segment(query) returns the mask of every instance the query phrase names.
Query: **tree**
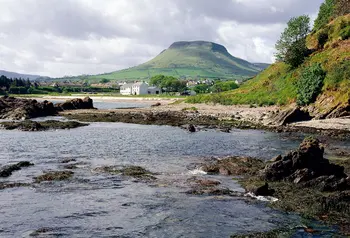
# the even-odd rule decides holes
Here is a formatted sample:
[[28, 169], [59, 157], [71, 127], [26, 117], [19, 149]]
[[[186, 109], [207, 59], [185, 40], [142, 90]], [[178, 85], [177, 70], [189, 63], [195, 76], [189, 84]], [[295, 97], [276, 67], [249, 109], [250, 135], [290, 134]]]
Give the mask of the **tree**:
[[334, 14], [335, 10], [335, 0], [325, 0], [325, 1], [320, 7], [319, 13], [315, 21], [314, 26], [314, 30], [318, 30], [320, 29], [327, 24], [328, 24], [331, 18]]
[[228, 91], [233, 90], [238, 88], [238, 85], [233, 81], [228, 81], [224, 82], [218, 82], [213, 85], [212, 90], [212, 91], [217, 93], [220, 92]]
[[293, 43], [289, 49], [287, 51], [285, 57], [285, 62], [291, 66], [292, 68], [296, 68], [304, 62], [305, 57], [307, 57], [308, 56], [310, 51], [309, 50], [306, 46], [306, 39], [304, 38]]
[[291, 50], [291, 48], [296, 46], [295, 44], [301, 40], [306, 38], [306, 37], [310, 31], [310, 17], [306, 15], [302, 15], [304, 16], [295, 17], [289, 20], [287, 24], [287, 29], [286, 27], [283, 33], [282, 33], [280, 38], [276, 44], [276, 48], [277, 52], [275, 56], [276, 56], [277, 61], [284, 61], [285, 63], [287, 53]]

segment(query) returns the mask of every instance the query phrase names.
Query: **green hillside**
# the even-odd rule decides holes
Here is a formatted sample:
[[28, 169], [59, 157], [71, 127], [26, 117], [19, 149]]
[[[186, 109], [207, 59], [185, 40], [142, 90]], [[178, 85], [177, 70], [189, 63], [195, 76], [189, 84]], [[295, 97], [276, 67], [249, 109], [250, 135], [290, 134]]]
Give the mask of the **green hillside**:
[[311, 33], [307, 38], [307, 47], [313, 52], [310, 56], [306, 58], [305, 62], [297, 68], [293, 69], [288, 65], [282, 62], [276, 63], [272, 65], [251, 80], [247, 81], [238, 89], [231, 91], [217, 94], [205, 95], [199, 95], [188, 99], [187, 102], [194, 103], [218, 103], [226, 105], [241, 104], [274, 105], [284, 105], [296, 102], [297, 96], [297, 83], [303, 70], [316, 63], [320, 63], [326, 74], [322, 90], [315, 103], [316, 108], [321, 111], [328, 110], [333, 107], [350, 103], [350, 32], [349, 28], [350, 24], [350, 15], [346, 15], [337, 18], [319, 30]]
[[241, 59], [234, 57], [228, 53], [227, 49], [221, 45], [209, 42], [201, 41], [195, 41], [191, 42], [176, 42], [153, 59], [145, 63], [135, 67], [110, 73], [93, 76], [89, 76], [88, 79], [93, 80], [101, 79], [120, 80], [146, 80], [153, 76], [161, 74], [173, 77], [191, 79], [200, 78], [240, 79], [248, 78], [254, 76], [260, 71], [266, 67], [266, 64], [253, 64]]

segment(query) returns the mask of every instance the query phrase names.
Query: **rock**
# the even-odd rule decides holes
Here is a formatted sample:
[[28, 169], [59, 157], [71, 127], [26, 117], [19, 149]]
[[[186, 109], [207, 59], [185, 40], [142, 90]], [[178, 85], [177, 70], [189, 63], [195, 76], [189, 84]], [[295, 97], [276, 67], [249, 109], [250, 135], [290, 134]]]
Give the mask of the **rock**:
[[222, 175], [227, 176], [231, 175], [231, 172], [227, 169], [223, 167], [220, 167], [219, 169], [219, 173]]
[[10, 182], [11, 183], [0, 182], [0, 190], [11, 188], [24, 187], [28, 187], [32, 185], [28, 183], [24, 183]]
[[282, 160], [282, 155], [279, 155], [275, 157], [270, 160], [270, 162], [277, 162], [281, 160]]
[[322, 191], [337, 191], [346, 188], [346, 178], [347, 176], [344, 172], [344, 167], [336, 164], [331, 164], [328, 159], [323, 158], [324, 150], [323, 146], [320, 144], [319, 140], [311, 138], [306, 138], [300, 145], [298, 149], [289, 153], [281, 159], [275, 162], [266, 165], [264, 171], [263, 169], [260, 173], [263, 179], [267, 181], [280, 181], [285, 180], [290, 181], [296, 184], [302, 184], [306, 186], [314, 187], [319, 184], [318, 188]]
[[203, 179], [195, 181], [199, 184], [199, 185], [209, 187], [216, 186], [222, 184], [218, 181], [210, 180], [206, 179]]
[[47, 101], [39, 102], [35, 100], [18, 98], [10, 97], [0, 97], [0, 119], [19, 120], [30, 119], [30, 118], [50, 116], [57, 115], [58, 112], [63, 110], [88, 109], [93, 109], [93, 103], [92, 99], [88, 98], [80, 99], [74, 99], [61, 104], [54, 105], [52, 102]]
[[196, 132], [196, 129], [194, 125], [190, 124], [187, 129], [188, 131], [192, 133]]
[[308, 112], [306, 111], [301, 110], [299, 107], [295, 107], [297, 108], [288, 109], [279, 113], [278, 115], [273, 118], [274, 124], [278, 125], [279, 126], [283, 126], [294, 122], [305, 121], [311, 120], [312, 118]]
[[125, 176], [134, 178], [138, 180], [139, 181], [147, 182], [152, 181], [158, 179], [153, 175], [157, 175], [139, 166], [103, 166], [105, 167], [100, 167], [93, 170], [96, 172], [103, 173], [107, 173], [116, 175], [119, 174]]
[[38, 183], [45, 181], [61, 181], [70, 179], [73, 175], [74, 173], [71, 171], [56, 171], [54, 172], [49, 172], [34, 178], [35, 182]]
[[161, 106], [161, 103], [157, 102], [159, 103], [156, 103], [150, 106], [153, 107], [157, 107]]
[[20, 168], [27, 167], [35, 165], [27, 161], [23, 161], [16, 164], [4, 166], [5, 167], [0, 168], [0, 177], [8, 177], [12, 175], [12, 172], [17, 171], [22, 169]]
[[268, 183], [266, 183], [262, 186], [258, 187], [253, 187], [249, 189], [249, 192], [251, 192], [256, 196], [272, 196], [275, 192], [275, 190], [271, 189], [269, 189], [269, 187]]
[[78, 99], [67, 100], [66, 102], [57, 104], [56, 103], [55, 108], [59, 111], [69, 110], [86, 109], [94, 109], [93, 105], [93, 101], [91, 98], [87, 97], [83, 99], [76, 98]]
[[88, 124], [78, 122], [74, 121], [65, 121], [67, 122], [51, 120], [38, 122], [29, 120], [24, 120], [26, 121], [10, 122], [1, 122], [0, 124], [4, 129], [8, 130], [12, 130], [17, 129], [23, 131], [43, 131], [47, 130], [64, 129], [71, 129], [84, 126], [87, 126]]
[[61, 163], [66, 164], [72, 162], [76, 162], [76, 159], [68, 158], [67, 159], [63, 159], [61, 162]]

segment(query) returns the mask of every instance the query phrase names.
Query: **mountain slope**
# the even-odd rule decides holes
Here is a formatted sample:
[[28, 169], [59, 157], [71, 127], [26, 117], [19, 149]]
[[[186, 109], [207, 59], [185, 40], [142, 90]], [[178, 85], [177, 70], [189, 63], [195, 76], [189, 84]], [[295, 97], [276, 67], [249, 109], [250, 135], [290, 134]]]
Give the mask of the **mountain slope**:
[[153, 59], [143, 64], [132, 68], [105, 74], [88, 77], [91, 79], [101, 79], [103, 78], [115, 80], [123, 80], [148, 79], [155, 75], [161, 74], [183, 78], [210, 78], [233, 79], [242, 79], [252, 77], [262, 70], [262, 66], [267, 66], [263, 64], [253, 64], [247, 61], [235, 57], [230, 54], [224, 46], [210, 42], [200, 41], [194, 41], [192, 42], [176, 42]]
[[[307, 39], [308, 48], [314, 51], [301, 66], [292, 71], [286, 63], [275, 63], [252, 79], [246, 82], [238, 89], [228, 92], [210, 95], [201, 95], [188, 99], [187, 102], [196, 103], [211, 102], [229, 105], [236, 104], [247, 104], [270, 105], [274, 104], [283, 105], [290, 104], [296, 102], [297, 94], [296, 84], [303, 69], [318, 62], [327, 73], [322, 90], [315, 103], [311, 105], [317, 113], [325, 113], [333, 110], [338, 107], [342, 107], [350, 104], [350, 14], [336, 18], [325, 27], [309, 35]], [[327, 34], [325, 43], [318, 41], [326, 38], [318, 36]]]
[[9, 78], [20, 78], [24, 79], [35, 80], [41, 77], [43, 77], [38, 75], [23, 74], [12, 72], [1, 70], [0, 71], [0, 76], [3, 75]]

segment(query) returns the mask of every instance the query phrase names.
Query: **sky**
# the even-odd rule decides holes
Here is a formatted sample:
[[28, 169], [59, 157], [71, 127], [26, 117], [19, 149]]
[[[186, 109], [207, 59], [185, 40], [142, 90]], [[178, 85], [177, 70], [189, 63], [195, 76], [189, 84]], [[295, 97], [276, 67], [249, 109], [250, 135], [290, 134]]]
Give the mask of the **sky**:
[[224, 45], [232, 55], [253, 62], [261, 62], [272, 63], [274, 59], [274, 46], [290, 17], [306, 14], [314, 19], [323, 0], [141, 0], [0, 0], [0, 69], [14, 72], [36, 74], [53, 77], [110, 72], [138, 65], [151, 59], [167, 48], [174, 42], [200, 40], [210, 41]]

